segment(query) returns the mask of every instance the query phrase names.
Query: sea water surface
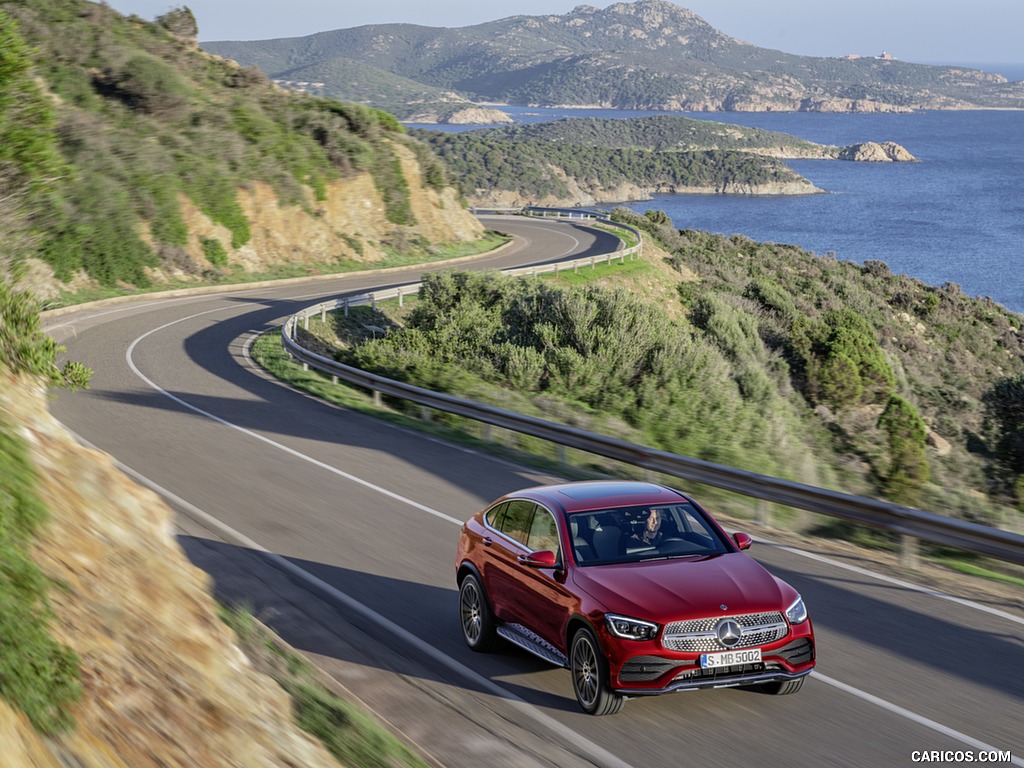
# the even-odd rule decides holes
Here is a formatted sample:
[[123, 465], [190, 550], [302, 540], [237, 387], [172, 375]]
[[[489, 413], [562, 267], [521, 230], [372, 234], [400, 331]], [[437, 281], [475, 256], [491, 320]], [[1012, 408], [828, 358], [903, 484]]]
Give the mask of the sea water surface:
[[[814, 160], [787, 161], [788, 165], [827, 193], [797, 196], [659, 195], [648, 201], [623, 204], [639, 213], [651, 209], [666, 211], [677, 228], [743, 235], [759, 241], [795, 244], [818, 254], [855, 262], [884, 261], [894, 273], [904, 273], [935, 286], [954, 282], [971, 296], [988, 296], [1016, 313], [1024, 313], [1024, 111], [931, 111], [908, 114], [729, 113], [677, 113], [689, 117], [780, 131], [823, 144], [846, 145], [867, 141], [896, 141], [919, 159], [919, 163], [862, 163]], [[611, 110], [552, 109], [501, 107], [520, 123], [546, 121], [570, 117], [633, 117], [666, 113]]]

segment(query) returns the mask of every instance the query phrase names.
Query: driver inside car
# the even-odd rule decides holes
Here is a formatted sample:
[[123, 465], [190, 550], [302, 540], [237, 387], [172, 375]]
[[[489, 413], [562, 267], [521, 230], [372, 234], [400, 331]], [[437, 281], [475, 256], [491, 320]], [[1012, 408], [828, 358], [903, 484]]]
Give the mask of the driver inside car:
[[646, 546], [655, 546], [660, 542], [663, 537], [661, 530], [662, 520], [662, 514], [660, 510], [656, 508], [651, 508], [645, 522], [642, 530], [634, 534], [631, 538], [633, 542]]

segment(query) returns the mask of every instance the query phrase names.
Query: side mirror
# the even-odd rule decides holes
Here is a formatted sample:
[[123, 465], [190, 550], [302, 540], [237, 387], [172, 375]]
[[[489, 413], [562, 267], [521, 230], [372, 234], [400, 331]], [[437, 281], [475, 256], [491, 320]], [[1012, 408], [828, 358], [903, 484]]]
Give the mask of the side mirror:
[[556, 556], [554, 552], [549, 550], [543, 550], [518, 555], [518, 562], [524, 566], [534, 568], [554, 568], [557, 564]]
[[742, 532], [735, 532], [733, 537], [737, 546], [740, 550], [744, 550], [749, 549], [752, 543], [752, 539], [750, 535]]

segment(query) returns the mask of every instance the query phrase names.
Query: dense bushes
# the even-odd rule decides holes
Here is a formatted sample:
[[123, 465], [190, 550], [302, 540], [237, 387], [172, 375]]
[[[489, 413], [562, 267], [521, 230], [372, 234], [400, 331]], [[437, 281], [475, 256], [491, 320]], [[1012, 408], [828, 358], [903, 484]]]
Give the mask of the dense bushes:
[[862, 316], [849, 309], [826, 311], [818, 321], [802, 315], [794, 318], [790, 327], [789, 343], [802, 365], [809, 397], [812, 401], [823, 402], [836, 410], [866, 403], [886, 402], [895, 384], [893, 371], [875, 337], [875, 331]]
[[[809, 467], [807, 449], [795, 439], [798, 419], [791, 405], [763, 379], [768, 374], [749, 373], [749, 381], [758, 381], [758, 398], [747, 402], [742, 391], [751, 386], [742, 367], [737, 375], [716, 343], [691, 326], [673, 323], [661, 310], [627, 294], [586, 287], [559, 289], [537, 281], [474, 273], [443, 273], [426, 277], [419, 302], [401, 329], [342, 352], [346, 362], [425, 387], [498, 400], [497, 388], [511, 388], [530, 395], [539, 412], [564, 410], [553, 402], [569, 403], [614, 431], [615, 422], [630, 425], [626, 437], [658, 447], [712, 460], [811, 481], [823, 477]], [[734, 350], [741, 358], [749, 352]]]

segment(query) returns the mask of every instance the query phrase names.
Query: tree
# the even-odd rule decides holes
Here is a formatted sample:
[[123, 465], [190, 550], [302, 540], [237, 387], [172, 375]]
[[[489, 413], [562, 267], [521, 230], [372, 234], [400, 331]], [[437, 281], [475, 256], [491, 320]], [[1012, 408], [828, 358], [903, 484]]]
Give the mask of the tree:
[[887, 497], [900, 504], [912, 505], [917, 502], [920, 489], [928, 479], [930, 473], [925, 453], [927, 429], [916, 408], [908, 401], [897, 395], [892, 395], [878, 421], [878, 426], [887, 433], [890, 459], [888, 472], [884, 479], [884, 489]]
[[990, 449], [994, 454], [996, 460], [1007, 473], [1006, 481], [1013, 484], [1019, 504], [1024, 505], [1024, 482], [1019, 481], [1024, 475], [1024, 374], [1000, 380], [982, 398], [985, 409], [985, 424]]

